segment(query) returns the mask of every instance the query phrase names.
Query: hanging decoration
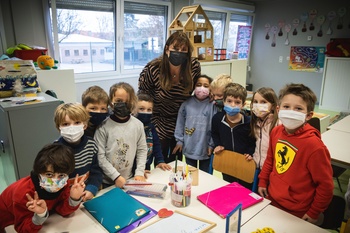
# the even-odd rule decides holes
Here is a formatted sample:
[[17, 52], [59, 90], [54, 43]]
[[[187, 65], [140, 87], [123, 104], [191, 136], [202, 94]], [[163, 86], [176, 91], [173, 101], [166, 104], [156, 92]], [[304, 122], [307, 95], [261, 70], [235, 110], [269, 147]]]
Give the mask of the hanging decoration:
[[343, 27], [343, 17], [344, 17], [346, 13], [346, 8], [344, 7], [340, 7], [342, 8], [339, 8], [337, 12], [339, 17], [337, 27], [337, 29], [342, 29]]
[[273, 26], [271, 29], [273, 34], [273, 39], [272, 40], [271, 47], [275, 47], [276, 45], [276, 34], [278, 30], [277, 26]]
[[285, 44], [287, 47], [290, 43], [289, 38], [288, 38], [290, 30], [291, 30], [291, 25], [290, 24], [286, 24], [284, 27], [285, 31], [286, 31], [286, 35]]
[[285, 24], [283, 20], [280, 20], [278, 24], [279, 28], [278, 36], [281, 36], [279, 37], [283, 36], [283, 33], [282, 28], [283, 28]]
[[292, 21], [294, 27], [293, 34], [292, 32], [293, 36], [294, 36], [298, 34], [297, 27], [299, 26], [300, 20], [297, 18], [293, 19], [293, 23]]
[[318, 37], [322, 37], [323, 35], [322, 26], [325, 21], [326, 17], [323, 15], [321, 15], [317, 17], [317, 21], [320, 26], [320, 28], [317, 34]]
[[315, 18], [316, 18], [317, 14], [317, 10], [316, 9], [312, 9], [312, 11], [311, 9], [309, 13], [309, 17], [311, 20], [309, 30], [312, 31], [316, 28], [315, 27], [313, 23]]
[[267, 40], [269, 40], [270, 37], [269, 34], [271, 28], [269, 23], [266, 23], [265, 25], [265, 29], [266, 33], [265, 38]]
[[306, 22], [308, 19], [308, 13], [304, 12], [303, 12], [300, 17], [301, 21], [303, 22], [303, 26], [301, 31], [304, 32], [308, 31], [307, 30]]
[[327, 35], [331, 35], [333, 31], [332, 30], [332, 22], [336, 17], [336, 12], [334, 11], [330, 11], [329, 13], [328, 11], [327, 18], [329, 22], [328, 29], [326, 33]]

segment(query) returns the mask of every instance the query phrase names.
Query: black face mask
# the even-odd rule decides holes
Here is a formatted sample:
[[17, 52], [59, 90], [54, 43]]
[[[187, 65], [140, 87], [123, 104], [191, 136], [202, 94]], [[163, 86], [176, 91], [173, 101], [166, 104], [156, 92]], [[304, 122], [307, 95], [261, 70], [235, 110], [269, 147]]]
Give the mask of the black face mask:
[[138, 113], [137, 116], [138, 119], [145, 125], [149, 124], [151, 121], [152, 114], [150, 113]]
[[89, 112], [90, 116], [90, 122], [95, 126], [97, 126], [101, 124], [109, 115], [108, 111], [107, 113], [91, 112]]
[[114, 103], [113, 110], [114, 114], [118, 117], [122, 117], [123, 118], [129, 116], [131, 113], [126, 104], [127, 103], [121, 102], [117, 102], [119, 103]]
[[172, 65], [177, 66], [181, 65], [187, 61], [187, 55], [188, 57], [187, 53], [175, 51], [170, 51], [170, 53], [169, 60]]

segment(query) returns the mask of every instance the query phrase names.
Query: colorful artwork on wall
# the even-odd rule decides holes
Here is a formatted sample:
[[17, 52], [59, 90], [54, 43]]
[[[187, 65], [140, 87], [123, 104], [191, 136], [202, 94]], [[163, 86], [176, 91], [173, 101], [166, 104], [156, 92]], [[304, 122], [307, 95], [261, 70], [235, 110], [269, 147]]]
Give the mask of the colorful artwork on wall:
[[248, 57], [250, 47], [251, 39], [252, 27], [250, 26], [244, 26], [240, 25], [238, 26], [237, 41], [236, 46], [236, 50], [238, 53], [238, 59], [247, 59]]
[[291, 48], [289, 66], [289, 70], [297, 71], [316, 72], [323, 72], [325, 53], [325, 47], [302, 46], [292, 46]]

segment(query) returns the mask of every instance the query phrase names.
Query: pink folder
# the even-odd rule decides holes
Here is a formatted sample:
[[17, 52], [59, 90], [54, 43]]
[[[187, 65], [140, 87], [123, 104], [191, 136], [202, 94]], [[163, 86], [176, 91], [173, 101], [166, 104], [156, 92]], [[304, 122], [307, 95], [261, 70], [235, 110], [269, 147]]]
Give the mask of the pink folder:
[[229, 184], [197, 196], [197, 199], [221, 217], [224, 218], [239, 204], [242, 203], [242, 210], [259, 202], [263, 200], [263, 197], [262, 197], [248, 189], [236, 182], [232, 182], [234, 183]]

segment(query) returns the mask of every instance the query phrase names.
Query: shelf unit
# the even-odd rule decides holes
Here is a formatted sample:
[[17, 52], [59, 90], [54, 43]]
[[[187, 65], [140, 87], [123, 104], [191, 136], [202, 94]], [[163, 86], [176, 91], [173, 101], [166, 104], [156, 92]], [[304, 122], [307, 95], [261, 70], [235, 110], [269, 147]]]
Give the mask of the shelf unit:
[[213, 27], [201, 6], [199, 4], [194, 6], [186, 6], [182, 8], [170, 25], [168, 29], [169, 35], [177, 31], [181, 31], [185, 32], [188, 36], [194, 48], [192, 56], [196, 57], [200, 60], [209, 61], [214, 61]]

